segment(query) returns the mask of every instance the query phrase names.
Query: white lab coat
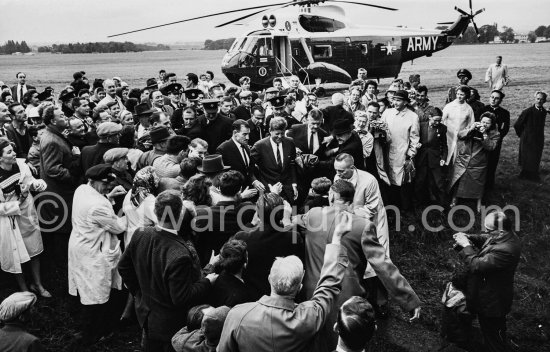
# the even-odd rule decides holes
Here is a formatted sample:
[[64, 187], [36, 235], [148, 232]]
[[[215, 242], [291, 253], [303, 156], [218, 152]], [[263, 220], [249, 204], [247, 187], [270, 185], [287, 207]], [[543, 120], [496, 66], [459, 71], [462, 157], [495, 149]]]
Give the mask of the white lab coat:
[[406, 108], [401, 111], [392, 108], [385, 111], [380, 119], [388, 124], [388, 134], [390, 135], [389, 150], [389, 172], [388, 177], [392, 185], [401, 186], [404, 175], [404, 168], [407, 155], [412, 158], [416, 155], [417, 147], [419, 140], [419, 124], [418, 115], [412, 111]]
[[89, 185], [85, 184], [78, 187], [74, 195], [72, 214], [72, 230], [69, 241], [68, 260], [69, 293], [74, 296], [79, 295], [81, 303], [85, 305], [103, 304], [108, 301], [111, 288], [121, 289], [121, 279], [116, 268], [121, 255], [120, 242], [115, 235], [126, 231], [126, 218], [116, 216], [109, 200]]

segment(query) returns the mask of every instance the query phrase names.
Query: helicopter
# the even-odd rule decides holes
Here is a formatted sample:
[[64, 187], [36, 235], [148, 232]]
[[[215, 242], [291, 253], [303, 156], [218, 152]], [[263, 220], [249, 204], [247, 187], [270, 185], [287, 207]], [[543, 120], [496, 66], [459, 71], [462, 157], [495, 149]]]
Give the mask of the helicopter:
[[344, 3], [375, 8], [387, 11], [398, 11], [394, 8], [360, 2], [341, 0], [293, 0], [287, 2], [256, 6], [210, 14], [109, 36], [113, 37], [141, 31], [225, 14], [251, 10], [256, 11], [216, 26], [217, 28], [236, 23], [252, 17], [260, 17], [248, 23], [251, 28], [241, 36], [236, 38], [222, 60], [221, 69], [230, 82], [239, 86], [239, 79], [244, 76], [250, 77], [252, 89], [260, 90], [272, 86], [275, 77], [298, 76], [303, 84], [341, 83], [350, 84], [359, 68], [366, 68], [368, 79], [397, 78], [403, 63], [424, 56], [429, 56], [450, 46], [468, 27], [471, 22], [478, 36], [479, 32], [473, 18], [486, 9], [480, 9], [474, 13], [471, 0], [469, 0], [469, 13], [457, 7], [454, 9], [461, 14], [454, 22], [441, 22], [437, 24], [450, 26], [443, 30], [414, 29], [399, 27], [360, 25], [349, 22], [346, 18], [346, 13], [339, 3]]

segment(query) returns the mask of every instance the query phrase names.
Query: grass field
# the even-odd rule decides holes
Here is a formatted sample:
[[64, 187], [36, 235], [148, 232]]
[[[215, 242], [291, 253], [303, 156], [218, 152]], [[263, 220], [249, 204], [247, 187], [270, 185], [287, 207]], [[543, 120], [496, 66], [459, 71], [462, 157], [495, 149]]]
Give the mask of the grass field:
[[[521, 212], [519, 235], [523, 243], [523, 253], [516, 277], [514, 306], [508, 320], [509, 333], [518, 351], [550, 351], [550, 319], [550, 219], [550, 166], [549, 162], [550, 126], [546, 126], [546, 141], [542, 164], [542, 182], [534, 183], [517, 179], [519, 169], [517, 165], [518, 139], [512, 129], [504, 140], [495, 190], [488, 203], [500, 206], [515, 205]], [[400, 232], [391, 230], [392, 258], [424, 302], [421, 322], [413, 325], [406, 323], [406, 316], [392, 306], [392, 318], [379, 329], [377, 336], [369, 351], [437, 351], [440, 316], [440, 299], [444, 285], [462, 265], [452, 248], [452, 230], [446, 229], [438, 233], [422, 230], [417, 216], [404, 217]], [[507, 95], [502, 105], [511, 112], [512, 124], [521, 111], [533, 103], [533, 93], [537, 90], [550, 90], [550, 44], [515, 45], [454, 46], [429, 58], [425, 58], [403, 66], [401, 77], [406, 78], [413, 73], [421, 74], [422, 83], [428, 85], [433, 105], [442, 107], [447, 88], [456, 83], [455, 72], [460, 67], [470, 68], [474, 76], [471, 84], [480, 90], [482, 101], [486, 102], [489, 93], [483, 81], [485, 69], [499, 53], [511, 71], [512, 83], [505, 91]], [[42, 87], [52, 84], [59, 88], [70, 81], [74, 71], [84, 69], [90, 78], [119, 75], [129, 83], [141, 86], [147, 77], [152, 77], [161, 67], [179, 74], [213, 69], [221, 81], [219, 65], [223, 52], [178, 51], [158, 53], [92, 55], [52, 55], [29, 57], [0, 57], [0, 79], [11, 83], [16, 71], [26, 71], [30, 83]], [[76, 330], [67, 293], [66, 280], [62, 274], [54, 275], [44, 269], [45, 285], [56, 297], [50, 301], [39, 300], [36, 317], [31, 326], [32, 332], [40, 337], [50, 351], [63, 351]], [[139, 333], [136, 328], [130, 328], [108, 342], [94, 346], [90, 351], [139, 351]], [[16, 288], [14, 282], [5, 275], [0, 275], [0, 281], [3, 285], [0, 298], [4, 297]], [[465, 224], [464, 214], [456, 214], [455, 224]], [[479, 229], [478, 217], [471, 233]], [[408, 232], [409, 225], [414, 225], [416, 229]]]

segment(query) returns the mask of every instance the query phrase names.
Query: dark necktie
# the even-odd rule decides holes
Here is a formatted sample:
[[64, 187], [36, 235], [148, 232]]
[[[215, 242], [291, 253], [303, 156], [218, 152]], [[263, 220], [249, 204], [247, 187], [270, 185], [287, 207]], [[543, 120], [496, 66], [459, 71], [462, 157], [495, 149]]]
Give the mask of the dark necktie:
[[241, 145], [242, 150], [243, 154], [244, 162], [246, 168], [248, 168], [249, 167], [248, 156], [246, 152], [246, 150], [244, 146], [245, 145]]
[[277, 164], [280, 169], [282, 169], [282, 161], [280, 151], [280, 144], [277, 143], [276, 148], [277, 149], [276, 154]]
[[309, 146], [309, 148], [312, 154], [314, 153], [314, 133], [312, 133], [314, 132], [310, 133]]
[[20, 103], [22, 102], [23, 92], [23, 87], [21, 84], [18, 97], [19, 104]]

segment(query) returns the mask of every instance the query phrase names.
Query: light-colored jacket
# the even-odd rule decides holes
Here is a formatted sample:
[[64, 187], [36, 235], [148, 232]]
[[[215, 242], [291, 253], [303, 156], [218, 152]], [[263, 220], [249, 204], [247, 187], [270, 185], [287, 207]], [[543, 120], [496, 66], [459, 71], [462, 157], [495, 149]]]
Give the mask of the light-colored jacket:
[[[34, 200], [30, 192], [25, 200], [21, 203], [15, 194], [9, 196], [2, 193], [2, 187], [0, 187], [0, 266], [2, 270], [11, 273], [22, 273], [21, 264], [30, 261], [30, 258], [43, 252], [43, 246], [37, 214], [34, 204]], [[23, 160], [19, 159], [16, 161], [20, 171], [20, 183], [30, 186], [30, 190], [33, 190], [37, 187], [37, 183], [44, 181], [34, 179], [30, 170]]]
[[108, 301], [111, 288], [121, 289], [121, 280], [116, 268], [121, 255], [120, 242], [115, 235], [121, 233], [126, 230], [126, 218], [116, 216], [109, 200], [89, 185], [85, 184], [78, 187], [74, 196], [72, 212], [72, 230], [69, 241], [68, 258], [69, 293], [74, 296], [79, 295], [81, 303], [85, 305], [103, 304]]

